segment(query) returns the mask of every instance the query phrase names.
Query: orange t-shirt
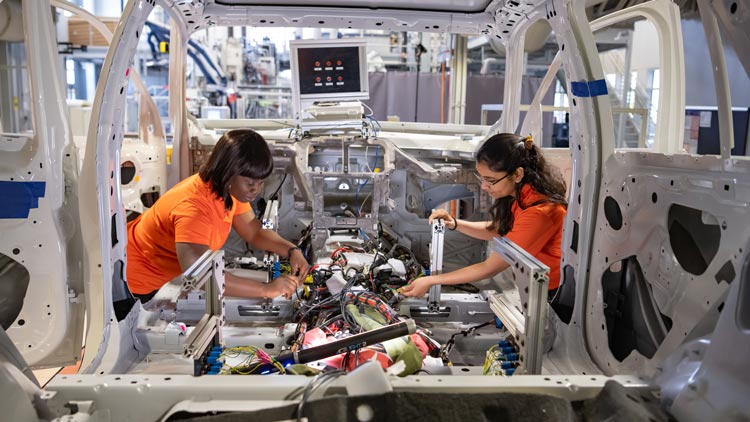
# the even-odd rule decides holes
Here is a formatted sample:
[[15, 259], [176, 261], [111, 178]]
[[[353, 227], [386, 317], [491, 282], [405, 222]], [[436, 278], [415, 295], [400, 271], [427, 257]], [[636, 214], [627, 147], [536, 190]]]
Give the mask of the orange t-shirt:
[[[535, 257], [550, 268], [548, 290], [559, 288], [561, 273], [560, 269], [561, 255], [562, 230], [566, 209], [563, 205], [551, 202], [546, 202], [522, 209], [516, 200], [511, 208], [514, 218], [513, 228], [507, 233], [506, 237]], [[533, 189], [530, 185], [526, 184], [521, 188], [520, 200], [522, 204], [531, 204], [546, 197]]]
[[234, 198], [231, 210], [226, 210], [223, 199], [214, 194], [209, 183], [203, 181], [197, 173], [182, 181], [167, 192], [146, 212], [128, 224], [127, 265], [127, 279], [130, 292], [138, 294], [147, 294], [157, 289], [182, 273], [176, 253], [176, 242], [201, 244], [206, 245], [212, 250], [218, 250], [223, 246], [229, 234], [234, 216], [243, 214], [251, 210], [250, 205]]

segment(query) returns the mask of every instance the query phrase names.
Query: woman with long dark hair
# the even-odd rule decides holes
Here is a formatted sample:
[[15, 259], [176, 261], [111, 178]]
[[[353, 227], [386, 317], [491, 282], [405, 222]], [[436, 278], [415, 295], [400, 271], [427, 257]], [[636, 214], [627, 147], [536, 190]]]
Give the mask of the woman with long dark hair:
[[305, 276], [309, 265], [297, 246], [282, 238], [272, 230], [264, 230], [248, 204], [262, 192], [264, 180], [274, 170], [270, 149], [261, 135], [249, 128], [227, 131], [218, 141], [209, 158], [198, 173], [182, 181], [157, 200], [153, 207], [128, 224], [127, 267], [127, 281], [129, 290], [144, 303], [154, 296], [159, 288], [189, 268], [206, 250], [219, 250], [226, 240], [232, 227], [246, 241], [256, 247], [289, 258], [293, 276], [282, 276], [267, 284], [242, 278], [225, 272], [225, 292], [228, 296], [272, 298], [283, 294], [290, 295], [300, 282], [296, 275]]
[[[567, 207], [565, 184], [560, 173], [546, 162], [540, 150], [530, 137], [523, 137], [513, 134], [504, 133], [492, 136], [479, 147], [476, 154], [476, 170], [482, 189], [495, 200], [491, 209], [492, 220], [488, 222], [471, 222], [454, 218], [444, 210], [436, 210], [429, 218], [430, 223], [435, 219], [443, 219], [449, 230], [457, 230], [471, 237], [486, 240], [499, 236], [505, 236], [545, 264], [550, 267], [549, 291], [554, 292], [560, 284], [560, 270], [562, 227]], [[509, 265], [499, 254], [493, 253], [484, 261], [449, 273], [418, 278], [401, 290], [405, 296], [423, 296], [432, 285], [459, 284], [486, 279], [506, 269]]]

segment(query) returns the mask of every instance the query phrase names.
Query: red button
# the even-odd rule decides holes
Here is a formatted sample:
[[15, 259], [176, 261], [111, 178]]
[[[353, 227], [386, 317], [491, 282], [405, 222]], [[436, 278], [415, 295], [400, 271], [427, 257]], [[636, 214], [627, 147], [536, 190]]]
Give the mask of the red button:
[[321, 78], [320, 77], [316, 77], [315, 80], [317, 82], [321, 82]]
[[331, 77], [329, 75], [327, 78], [328, 83], [329, 82], [331, 81]]
[[315, 67], [320, 67], [320, 62], [318, 61], [315, 62]]
[[342, 65], [342, 61], [340, 60], [337, 61], [337, 66], [341, 66]]
[[327, 61], [326, 64], [326, 66], [331, 66], [331, 61]]
[[338, 76], [337, 79], [339, 81], [343, 81], [343, 77], [342, 76]]

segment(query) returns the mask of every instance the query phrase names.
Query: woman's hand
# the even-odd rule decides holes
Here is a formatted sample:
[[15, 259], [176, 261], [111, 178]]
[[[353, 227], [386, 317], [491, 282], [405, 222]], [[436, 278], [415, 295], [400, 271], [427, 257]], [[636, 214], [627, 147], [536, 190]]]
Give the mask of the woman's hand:
[[291, 273], [299, 278], [300, 283], [304, 281], [309, 269], [309, 265], [307, 261], [302, 253], [300, 249], [293, 249], [292, 253], [288, 258], [291, 268]]
[[434, 285], [438, 284], [435, 277], [431, 276], [427, 276], [414, 279], [410, 284], [403, 287], [399, 290], [404, 296], [409, 297], [421, 297], [425, 295], [430, 288]]
[[444, 209], [437, 209], [432, 212], [433, 213], [429, 216], [428, 221], [431, 225], [435, 219], [443, 219], [447, 227], [452, 230], [456, 228], [456, 219], [452, 216]]
[[292, 277], [288, 275], [282, 275], [265, 285], [264, 294], [264, 298], [274, 298], [283, 295], [288, 298], [293, 294], [296, 289], [298, 284], [298, 280], [296, 277]]

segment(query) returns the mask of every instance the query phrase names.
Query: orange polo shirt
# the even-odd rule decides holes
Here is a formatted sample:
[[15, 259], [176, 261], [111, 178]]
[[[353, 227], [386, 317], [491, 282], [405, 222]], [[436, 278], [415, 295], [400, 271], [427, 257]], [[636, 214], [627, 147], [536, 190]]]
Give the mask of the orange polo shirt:
[[[512, 207], [514, 222], [512, 230], [505, 236], [518, 245], [550, 268], [548, 290], [559, 288], [561, 272], [560, 270], [561, 256], [562, 228], [567, 209], [561, 204], [546, 202], [523, 209], [519, 206], [517, 200]], [[521, 188], [520, 200], [522, 204], [531, 204], [546, 197], [533, 189], [530, 185], [526, 184]]]
[[128, 224], [127, 265], [127, 279], [130, 292], [138, 294], [149, 294], [182, 273], [176, 253], [176, 242], [201, 244], [206, 245], [212, 250], [218, 250], [223, 246], [229, 234], [234, 216], [243, 214], [251, 210], [250, 205], [233, 198], [233, 204], [230, 210], [225, 209], [224, 201], [213, 193], [209, 183], [203, 181], [197, 173], [182, 181], [167, 192], [146, 212]]

